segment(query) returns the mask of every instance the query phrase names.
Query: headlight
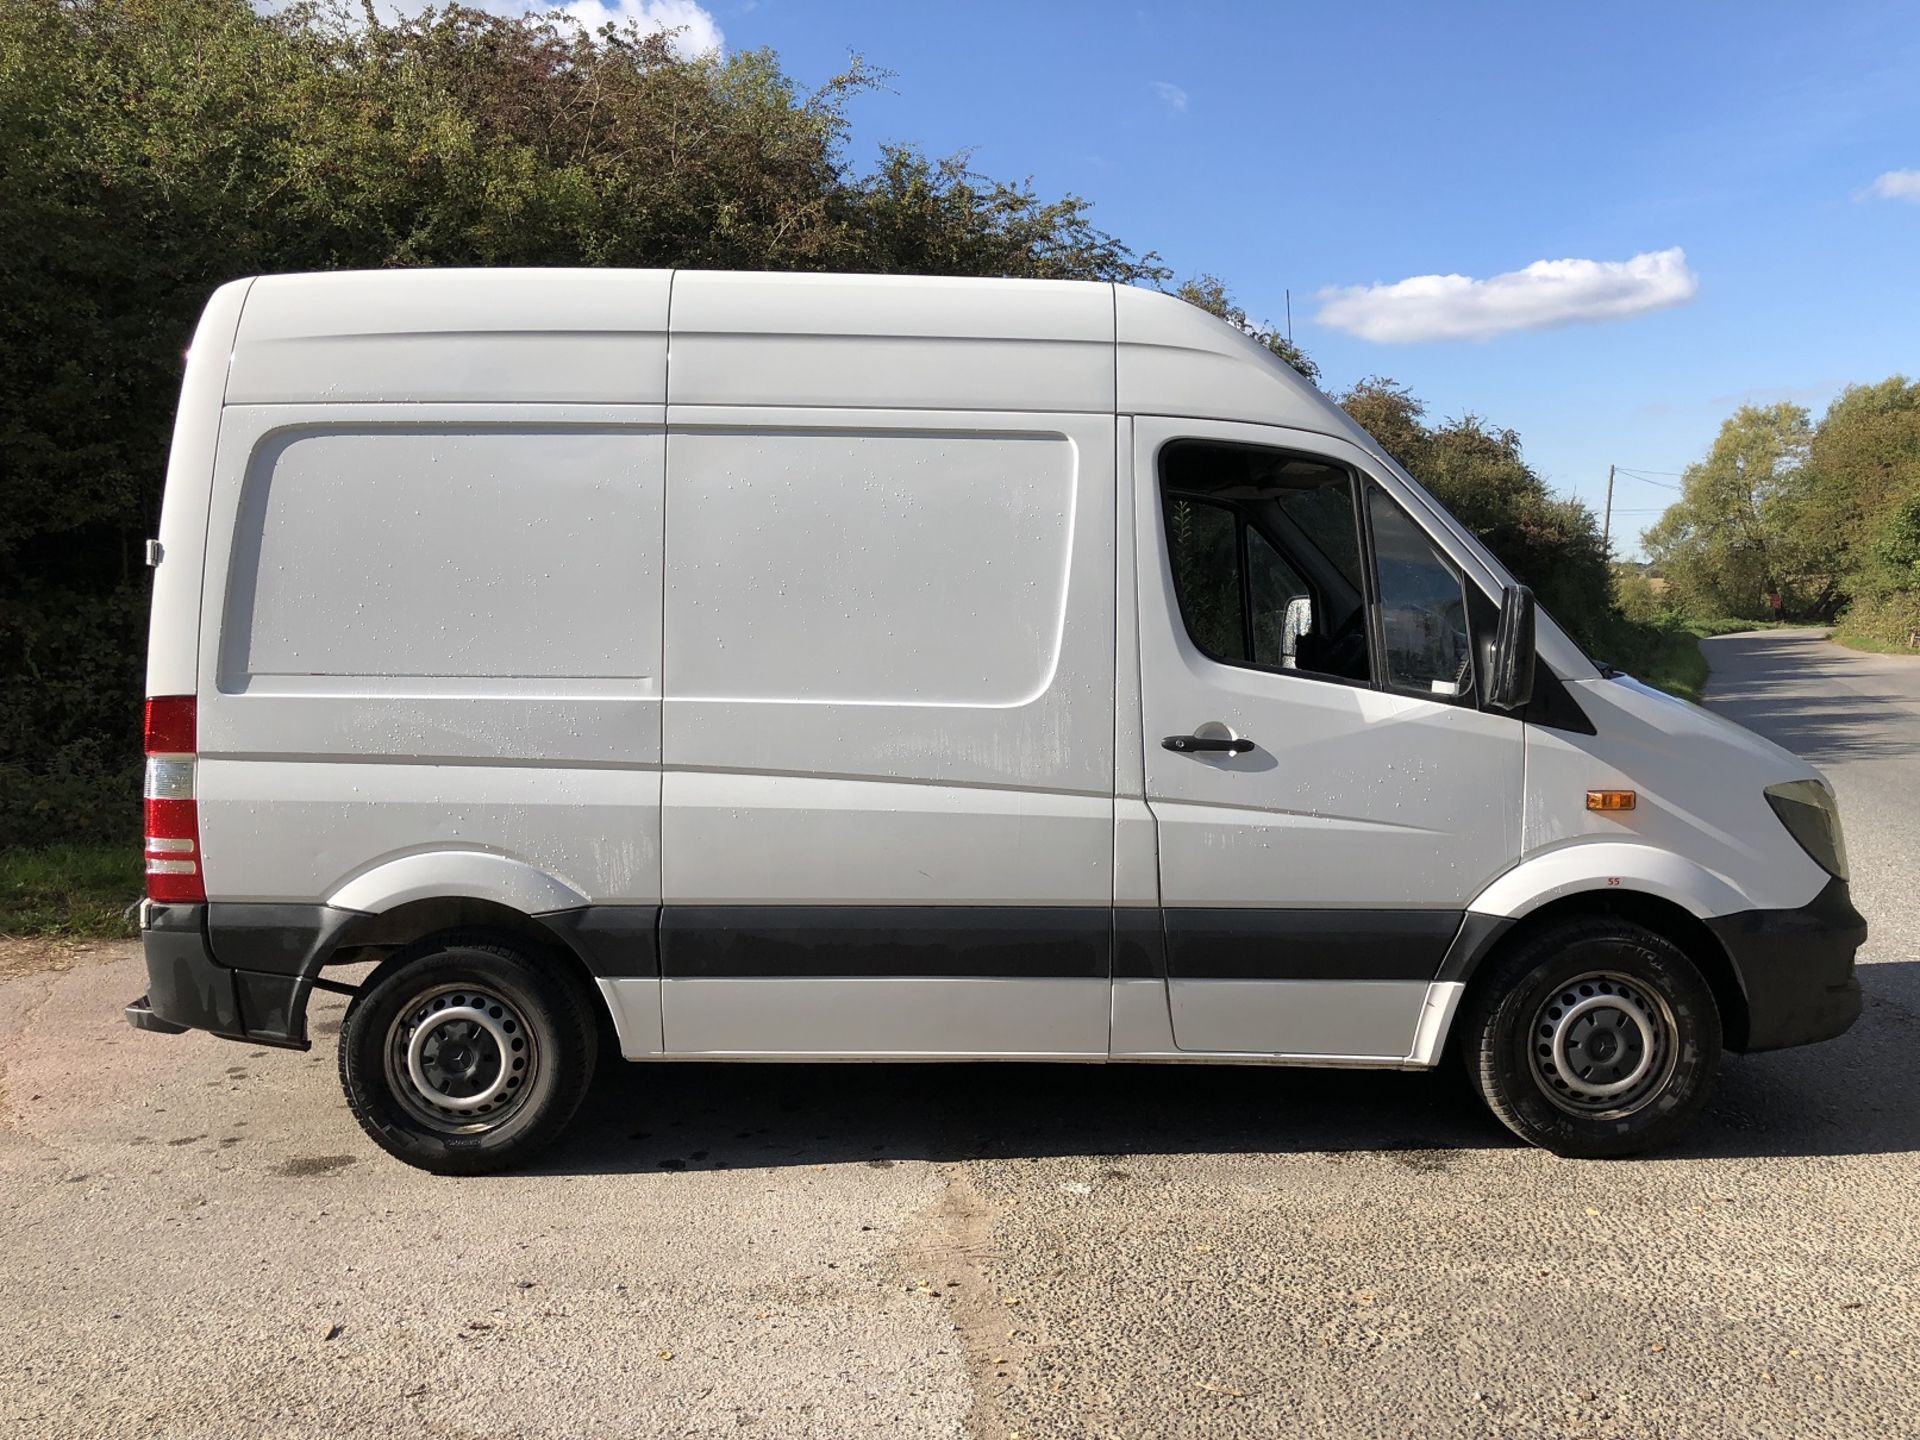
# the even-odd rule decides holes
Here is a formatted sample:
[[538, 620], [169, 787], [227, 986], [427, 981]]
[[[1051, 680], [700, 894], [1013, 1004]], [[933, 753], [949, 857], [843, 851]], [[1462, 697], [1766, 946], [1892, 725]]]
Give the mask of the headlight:
[[1848, 864], [1836, 799], [1825, 783], [1814, 780], [1798, 780], [1768, 787], [1765, 793], [1767, 800], [1790, 834], [1820, 867], [1843, 881], [1848, 878]]

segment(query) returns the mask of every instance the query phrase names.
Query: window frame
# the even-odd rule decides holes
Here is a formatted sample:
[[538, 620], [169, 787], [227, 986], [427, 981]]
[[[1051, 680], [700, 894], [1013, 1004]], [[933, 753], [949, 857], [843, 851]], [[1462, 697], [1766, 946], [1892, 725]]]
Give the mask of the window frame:
[[[1481, 615], [1486, 608], [1482, 590], [1416, 515], [1373, 475], [1344, 460], [1302, 448], [1188, 433], [1168, 440], [1155, 452], [1152, 482], [1158, 492], [1162, 553], [1185, 640], [1203, 658], [1212, 663], [1263, 674], [1373, 690], [1450, 706], [1482, 710]], [[1193, 443], [1226, 450], [1255, 451], [1318, 465], [1344, 474], [1348, 480], [1366, 620], [1369, 676], [1365, 679], [1264, 664], [1251, 658], [1255, 647], [1247, 530], [1254, 528], [1284, 563], [1300, 573], [1288, 550], [1243, 503], [1168, 484], [1164, 466], [1168, 450]], [[1424, 538], [1461, 590], [1463, 616], [1468, 626], [1469, 684], [1457, 695], [1439, 694], [1392, 682], [1388, 666], [1378, 560], [1371, 509], [1372, 497], [1376, 492]], [[1171, 504], [1177, 499], [1228, 511], [1235, 523], [1235, 555], [1240, 589], [1242, 658], [1232, 660], [1212, 653], [1200, 642], [1189, 617], [1187, 601], [1174, 566], [1170, 522]]]
[[[1167, 442], [1155, 456], [1154, 483], [1159, 492], [1162, 552], [1166, 559], [1176, 607], [1187, 642], [1209, 662], [1280, 677], [1305, 679], [1364, 689], [1383, 689], [1378, 644], [1374, 636], [1377, 584], [1372, 565], [1371, 538], [1363, 511], [1367, 478], [1345, 462], [1293, 448], [1221, 439], [1200, 435], [1185, 435]], [[1257, 451], [1313, 463], [1346, 476], [1353, 501], [1350, 507], [1356, 529], [1356, 549], [1361, 571], [1361, 606], [1367, 613], [1368, 677], [1363, 679], [1302, 668], [1288, 668], [1260, 663], [1251, 658], [1255, 644], [1252, 616], [1252, 590], [1246, 534], [1249, 527], [1256, 529], [1278, 558], [1299, 573], [1286, 547], [1240, 502], [1167, 485], [1163, 470], [1165, 452], [1177, 446], [1193, 444], [1228, 450]], [[1200, 641], [1188, 616], [1186, 599], [1173, 565], [1169, 513], [1171, 503], [1177, 498], [1227, 511], [1235, 520], [1235, 553], [1239, 576], [1243, 659], [1228, 659], [1210, 652]]]

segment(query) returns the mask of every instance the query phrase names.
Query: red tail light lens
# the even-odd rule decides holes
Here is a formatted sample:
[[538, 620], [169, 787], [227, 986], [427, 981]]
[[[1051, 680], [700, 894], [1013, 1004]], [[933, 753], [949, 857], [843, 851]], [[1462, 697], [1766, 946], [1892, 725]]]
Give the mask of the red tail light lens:
[[195, 698], [189, 697], [149, 697], [145, 714], [145, 864], [148, 896], [152, 901], [168, 903], [204, 903], [206, 896], [198, 832], [195, 791], [197, 742]]
[[149, 756], [165, 754], [191, 756], [197, 751], [196, 716], [196, 699], [191, 696], [148, 697], [145, 703], [144, 753]]

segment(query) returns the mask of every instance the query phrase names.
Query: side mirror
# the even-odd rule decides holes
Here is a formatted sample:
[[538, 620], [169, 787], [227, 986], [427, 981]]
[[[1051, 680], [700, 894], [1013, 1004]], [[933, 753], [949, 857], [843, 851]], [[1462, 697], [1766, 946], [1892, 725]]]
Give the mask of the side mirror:
[[1532, 697], [1536, 659], [1535, 644], [1535, 600], [1529, 587], [1515, 585], [1504, 589], [1496, 632], [1491, 648], [1486, 700], [1494, 708], [1511, 711], [1524, 707]]

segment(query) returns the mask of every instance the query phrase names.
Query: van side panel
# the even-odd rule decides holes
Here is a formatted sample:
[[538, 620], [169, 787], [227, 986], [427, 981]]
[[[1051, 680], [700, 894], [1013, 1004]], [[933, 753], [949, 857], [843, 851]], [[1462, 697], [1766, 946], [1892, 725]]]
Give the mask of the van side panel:
[[1081, 282], [861, 275], [776, 274], [681, 271], [674, 276], [672, 316], [673, 344], [669, 404], [707, 406], [770, 405], [975, 411], [1113, 412], [1114, 392], [1114, 286]]
[[[672, 411], [668, 464], [665, 759], [674, 842], [666, 861], [669, 896], [678, 903], [1110, 903], [1113, 702], [1111, 417], [898, 413]], [[1067, 834], [1083, 836], [1055, 860]]]
[[257, 282], [233, 354], [228, 403], [305, 403], [322, 398], [335, 403], [663, 403], [665, 398], [666, 332], [670, 271], [398, 269], [347, 276], [319, 274], [270, 277]]
[[[1104, 1055], [1107, 1044], [1107, 930], [1113, 891], [1114, 614], [1112, 415], [689, 407], [669, 408], [663, 815], [662, 993], [667, 1049], [683, 1053], [1035, 1053], [1035, 1013], [1050, 1012], [1057, 1054]], [[835, 975], [818, 957], [846, 953], [848, 933], [887, 929], [889, 907], [898, 912], [897, 942]], [[717, 966], [682, 913], [724, 906], [730, 942]], [[1090, 967], [1079, 944], [1056, 943], [1063, 910], [1096, 936]], [[773, 1003], [774, 989], [819, 991], [818, 1002]], [[804, 1019], [815, 1013], [845, 1015], [823, 1030]], [[790, 1017], [784, 1036], [767, 1030], [768, 1015]]]
[[[228, 406], [215, 481], [200, 660], [200, 819], [210, 900], [326, 903], [347, 893], [378, 910], [377, 886], [345, 887], [404, 855], [447, 854], [448, 893], [483, 895], [500, 856], [541, 873], [592, 904], [658, 902], [659, 649], [664, 418], [661, 406], [296, 405]], [[472, 885], [457, 885], [459, 855], [474, 857]]]

